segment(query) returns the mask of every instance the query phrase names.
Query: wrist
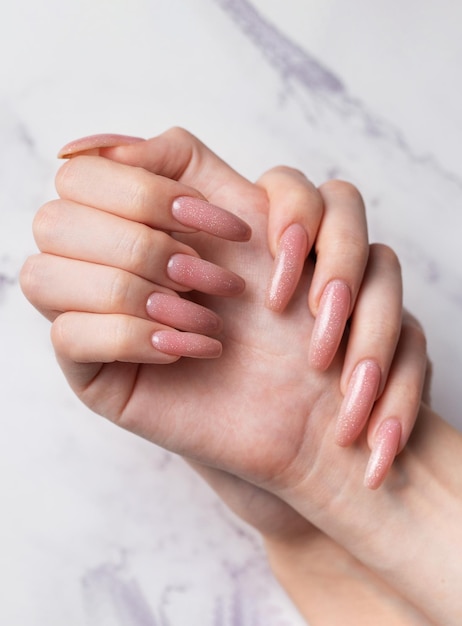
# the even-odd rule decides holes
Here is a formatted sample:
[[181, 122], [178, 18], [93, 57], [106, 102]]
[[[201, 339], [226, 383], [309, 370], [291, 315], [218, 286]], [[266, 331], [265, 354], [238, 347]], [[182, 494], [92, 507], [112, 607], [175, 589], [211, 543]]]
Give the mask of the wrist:
[[459, 556], [462, 552], [462, 534], [460, 527], [462, 508], [460, 497], [462, 490], [462, 436], [439, 418], [426, 406], [422, 405], [417, 426], [407, 446], [397, 459], [384, 485], [374, 492], [363, 487], [362, 476], [369, 452], [365, 441], [346, 449], [332, 449], [330, 433], [326, 433], [314, 466], [304, 479], [286, 489], [282, 496], [298, 511], [411, 601], [420, 605], [424, 597], [425, 609], [437, 623], [454, 624], [462, 623], [462, 604], [459, 587]]

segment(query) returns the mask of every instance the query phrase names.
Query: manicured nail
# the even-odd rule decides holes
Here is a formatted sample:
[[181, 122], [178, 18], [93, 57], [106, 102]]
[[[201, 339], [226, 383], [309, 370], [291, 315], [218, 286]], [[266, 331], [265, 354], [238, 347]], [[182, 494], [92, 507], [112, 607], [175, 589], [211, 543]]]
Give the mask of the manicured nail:
[[340, 410], [337, 420], [335, 436], [336, 443], [341, 446], [348, 446], [358, 437], [368, 419], [377, 396], [381, 378], [381, 372], [380, 368], [376, 362], [371, 360], [364, 360], [357, 365], [352, 374]]
[[197, 290], [208, 294], [222, 296], [231, 296], [238, 295], [244, 291], [245, 287], [245, 282], [241, 277], [230, 271], [207, 261], [189, 255], [181, 254], [174, 254], [169, 260], [167, 267], [167, 274], [171, 280], [191, 289]]
[[207, 202], [201, 199], [193, 197], [183, 196], [175, 199], [172, 205], [172, 213], [176, 220], [182, 224], [231, 241], [248, 241], [251, 236], [251, 229], [247, 223], [230, 212]]
[[216, 358], [220, 356], [222, 351], [222, 346], [219, 341], [203, 335], [199, 335], [192, 333], [186, 333], [168, 330], [162, 330], [154, 333], [151, 338], [153, 347], [157, 350], [166, 354], [177, 356], [184, 356], [194, 358]]
[[70, 142], [58, 151], [58, 158], [64, 159], [69, 158], [83, 152], [88, 153], [94, 152], [97, 153], [98, 149], [126, 145], [143, 141], [144, 139], [130, 136], [114, 134], [98, 134], [81, 138]]
[[212, 334], [220, 332], [222, 328], [222, 319], [212, 311], [202, 306], [179, 297], [159, 292], [155, 292], [149, 297], [146, 307], [148, 315], [152, 318], [161, 323], [183, 331], [198, 333]]
[[401, 424], [397, 419], [393, 418], [387, 420], [381, 424], [376, 434], [373, 447], [365, 474], [364, 485], [370, 489], [376, 489], [381, 485], [390, 469], [398, 451], [401, 435]]
[[277, 312], [282, 312], [289, 302], [298, 284], [304, 265], [308, 249], [308, 238], [305, 229], [299, 224], [295, 223], [286, 228], [279, 241], [277, 252], [273, 266], [273, 270], [267, 295], [266, 302], [266, 306], [270, 309]]
[[349, 287], [342, 280], [332, 280], [326, 287], [321, 298], [319, 309], [316, 318], [313, 330], [309, 351], [309, 361], [312, 367], [321, 370], [327, 369], [335, 355], [341, 340], [349, 314], [351, 299]]

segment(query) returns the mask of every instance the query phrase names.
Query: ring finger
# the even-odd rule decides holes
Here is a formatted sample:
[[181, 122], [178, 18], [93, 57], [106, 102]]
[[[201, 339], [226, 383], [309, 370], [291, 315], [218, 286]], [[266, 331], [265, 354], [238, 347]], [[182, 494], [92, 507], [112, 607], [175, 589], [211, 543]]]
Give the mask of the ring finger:
[[395, 253], [387, 246], [376, 244], [370, 246], [369, 258], [363, 282], [357, 299], [352, 318], [341, 384], [341, 388], [345, 395], [337, 421], [336, 438], [338, 444], [346, 446], [352, 443], [362, 430], [369, 416], [375, 401], [383, 390], [395, 352], [401, 329], [402, 317], [402, 283], [400, 266]]
[[[42, 253], [29, 258], [23, 269], [21, 280], [24, 293], [48, 319], [53, 320], [62, 313], [68, 311], [130, 316], [148, 320], [153, 320], [177, 329], [191, 332], [211, 334], [219, 332], [221, 328], [221, 320], [215, 313], [204, 307], [181, 298], [170, 290], [122, 270], [112, 267]], [[44, 284], [48, 285], [47, 289], [40, 288]]]
[[138, 276], [155, 284], [181, 291], [192, 289], [215, 295], [237, 295], [244, 289], [244, 281], [234, 273], [201, 259], [193, 249], [170, 236], [164, 232], [139, 223], [84, 206], [71, 201], [55, 200], [43, 206], [38, 213], [34, 221], [34, 235], [41, 251], [50, 254], [113, 267]]

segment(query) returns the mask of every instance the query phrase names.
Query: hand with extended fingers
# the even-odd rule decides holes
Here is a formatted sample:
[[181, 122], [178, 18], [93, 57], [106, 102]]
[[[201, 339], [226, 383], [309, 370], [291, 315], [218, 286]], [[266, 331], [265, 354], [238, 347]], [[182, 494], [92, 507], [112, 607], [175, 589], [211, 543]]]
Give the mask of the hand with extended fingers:
[[[60, 198], [42, 207], [33, 225], [41, 254], [28, 260], [21, 275], [25, 295], [53, 322], [52, 335], [57, 356], [74, 390], [91, 409], [155, 442], [190, 457], [218, 466], [265, 484], [300, 469], [314, 453], [302, 439], [311, 413], [322, 413], [325, 422], [316, 431], [324, 437], [336, 418], [335, 441], [345, 447], [358, 439], [372, 411], [366, 434], [372, 453], [365, 483], [377, 488], [410, 434], [419, 404], [426, 362], [420, 333], [407, 313], [402, 322], [401, 275], [395, 255], [386, 246], [369, 246], [363, 204], [359, 193], [349, 184], [333, 181], [316, 189], [301, 173], [284, 167], [268, 171], [255, 185], [240, 176], [187, 132], [175, 129], [149, 141], [113, 136], [94, 137], [68, 145], [62, 155], [71, 157], [58, 172], [56, 185]], [[206, 358], [200, 361], [178, 358], [184, 356]], [[316, 254], [316, 264], [308, 256], [312, 249]], [[334, 390], [326, 404], [326, 389]]]
[[[429, 624], [424, 613], [448, 624], [458, 623], [459, 593], [446, 582], [458, 579], [459, 565], [450, 557], [460, 538], [451, 493], [460, 493], [456, 473], [443, 468], [433, 447], [442, 445], [456, 465], [462, 441], [420, 403], [427, 367], [424, 335], [414, 318], [402, 310], [401, 273], [395, 254], [384, 245], [369, 245], [363, 203], [357, 189], [346, 183], [332, 180], [317, 188], [298, 171], [281, 167], [268, 171], [255, 185], [240, 176], [190, 134], [177, 128], [148, 141], [105, 134], [68, 144], [61, 155], [69, 157], [56, 176], [59, 197], [38, 211], [33, 230], [41, 253], [27, 260], [20, 279], [26, 296], [52, 323], [52, 338], [57, 357], [73, 389], [89, 407], [127, 429], [186, 457], [237, 513], [264, 534], [273, 568], [300, 607], [311, 598], [306, 614], [311, 620], [313, 607], [336, 624]], [[428, 582], [420, 573], [439, 558], [444, 575], [436, 586], [443, 603], [421, 595]], [[439, 507], [447, 512], [444, 540], [440, 552], [429, 548], [428, 535]], [[334, 606], [324, 594], [326, 576], [343, 587]], [[394, 456], [405, 447], [419, 411], [419, 431], [390, 471]], [[424, 503], [429, 492], [437, 505], [429, 508]]]

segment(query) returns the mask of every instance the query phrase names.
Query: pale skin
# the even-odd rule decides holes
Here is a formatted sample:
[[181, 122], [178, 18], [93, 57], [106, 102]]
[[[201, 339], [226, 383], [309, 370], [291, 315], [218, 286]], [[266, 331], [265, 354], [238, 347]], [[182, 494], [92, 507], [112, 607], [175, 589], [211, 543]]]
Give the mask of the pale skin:
[[[135, 301], [137, 296], [150, 295], [134, 287], [129, 301], [110, 301], [128, 309], [114, 311], [93, 299], [91, 291], [100, 293], [104, 280], [92, 282], [97, 271], [85, 273], [85, 255], [66, 264], [66, 276], [78, 288], [80, 302], [67, 302], [63, 282], [42, 301], [40, 286], [53, 272], [56, 279], [60, 271], [59, 251], [49, 251], [26, 265], [23, 275], [23, 289], [36, 306], [54, 321], [52, 334], [57, 356], [74, 390], [89, 406], [122, 426], [203, 464], [231, 472], [247, 481], [244, 486], [267, 498], [269, 508], [277, 501], [277, 519], [305, 527], [290, 538], [272, 527], [260, 529], [266, 537], [277, 576], [288, 582], [282, 571], [296, 539], [306, 547], [320, 545], [325, 554], [338, 548], [349, 569], [358, 567], [365, 584], [383, 603], [398, 604], [399, 619], [415, 620], [388, 623], [427, 623], [422, 614], [456, 624], [457, 601], [450, 589], [436, 589], [447, 594], [442, 603], [423, 599], [412, 561], [397, 571], [396, 531], [405, 534], [410, 524], [420, 529], [421, 516], [414, 505], [420, 486], [422, 449], [432, 462], [435, 456], [428, 453], [426, 430], [432, 429], [431, 437], [458, 441], [439, 420], [427, 421], [428, 409], [423, 407], [419, 432], [396, 462], [389, 479], [375, 492], [362, 487], [362, 477], [379, 425], [400, 411], [401, 448], [412, 427], [425, 373], [425, 348], [421, 330], [411, 317], [405, 320], [385, 358], [374, 344], [365, 352], [354, 325], [355, 316], [368, 309], [373, 282], [388, 274], [396, 261], [386, 248], [374, 248], [359, 276], [343, 276], [352, 293], [353, 320], [347, 352], [343, 343], [329, 367], [314, 369], [307, 353], [315, 319], [307, 312], [306, 297], [313, 267], [306, 263], [298, 288], [281, 316], [264, 306], [266, 277], [272, 272], [266, 239], [269, 185], [256, 187], [227, 170], [219, 160], [198, 148], [184, 152], [177, 146], [190, 138], [176, 135], [157, 142], [153, 155], [141, 145], [108, 150], [106, 156], [171, 177], [200, 191], [209, 200], [229, 210], [239, 207], [241, 216], [253, 226], [254, 234], [249, 244], [217, 242], [200, 235], [188, 236], [188, 241], [199, 254], [206, 249], [206, 258], [231, 268], [246, 279], [246, 292], [238, 298], [218, 298], [213, 295], [200, 296], [201, 301], [220, 315], [224, 325], [220, 338], [224, 353], [216, 361], [181, 359], [165, 368], [160, 365], [177, 359], [154, 350], [150, 340], [156, 324]], [[354, 445], [342, 450], [336, 445], [335, 420], [342, 406], [342, 393], [358, 358], [373, 357], [380, 363], [386, 389], [376, 404], [366, 430], [362, 430]], [[322, 249], [310, 291], [310, 309], [315, 308], [326, 280], [339, 277], [337, 272], [323, 274]], [[442, 508], [457, 509], [458, 503], [438, 493], [438, 480], [429, 489]], [[398, 506], [404, 512], [390, 533], [383, 523]], [[434, 461], [435, 475], [451, 488], [458, 486]], [[454, 560], [448, 548], [445, 563], [446, 582], [454, 572]], [[374, 587], [375, 573], [396, 589]], [[396, 490], [396, 477], [406, 475], [408, 488]], [[305, 520], [310, 520], [338, 542], [316, 532]], [[356, 298], [361, 283], [367, 286], [368, 299]], [[93, 196], [87, 206], [107, 212]], [[236, 490], [217, 485], [226, 499]], [[460, 538], [451, 526], [448, 535], [454, 545]], [[411, 603], [419, 603], [422, 615], [413, 612]], [[423, 542], [418, 537], [404, 549]], [[178, 285], [166, 284], [163, 289], [179, 289]], [[397, 591], [409, 601], [400, 600]], [[381, 520], [379, 533], [376, 518]]]

